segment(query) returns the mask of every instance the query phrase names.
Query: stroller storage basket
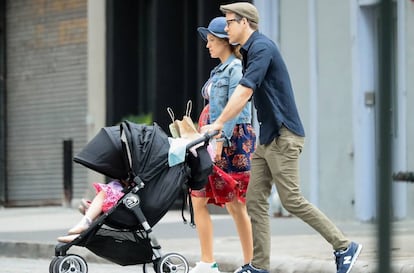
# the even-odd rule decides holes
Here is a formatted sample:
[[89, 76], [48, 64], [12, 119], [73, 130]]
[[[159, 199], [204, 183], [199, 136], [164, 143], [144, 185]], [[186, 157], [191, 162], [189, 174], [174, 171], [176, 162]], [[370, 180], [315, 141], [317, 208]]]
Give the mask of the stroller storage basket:
[[93, 234], [86, 240], [85, 247], [97, 255], [108, 260], [123, 266], [139, 264], [150, 263], [153, 255], [151, 243], [149, 238], [143, 238], [143, 236], [137, 232], [131, 231], [125, 231], [106, 228], [102, 227], [94, 234]]

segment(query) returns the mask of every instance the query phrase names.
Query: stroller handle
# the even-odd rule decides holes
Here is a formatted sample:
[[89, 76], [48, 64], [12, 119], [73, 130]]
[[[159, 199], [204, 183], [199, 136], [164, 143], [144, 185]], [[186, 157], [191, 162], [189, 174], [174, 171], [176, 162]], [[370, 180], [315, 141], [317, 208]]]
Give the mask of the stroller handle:
[[194, 146], [203, 142], [207, 142], [213, 137], [219, 134], [219, 131], [215, 130], [216, 131], [208, 132], [207, 132], [201, 137], [192, 141], [186, 145], [186, 150], [188, 150]]

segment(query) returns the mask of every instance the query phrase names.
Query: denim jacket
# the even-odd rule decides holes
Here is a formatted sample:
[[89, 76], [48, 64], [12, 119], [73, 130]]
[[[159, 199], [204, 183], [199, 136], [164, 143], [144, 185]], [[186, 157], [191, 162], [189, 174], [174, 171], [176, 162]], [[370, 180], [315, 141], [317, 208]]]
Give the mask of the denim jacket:
[[[218, 118], [242, 77], [242, 68], [241, 61], [231, 54], [225, 63], [217, 65], [210, 73], [210, 78], [203, 86], [202, 90], [204, 90], [211, 81], [211, 87], [209, 99], [210, 109], [209, 116], [210, 114], [210, 123], [212, 123]], [[233, 134], [233, 130], [236, 124], [251, 123], [251, 104], [249, 101], [238, 116], [224, 124], [223, 131], [226, 137], [230, 139]]]

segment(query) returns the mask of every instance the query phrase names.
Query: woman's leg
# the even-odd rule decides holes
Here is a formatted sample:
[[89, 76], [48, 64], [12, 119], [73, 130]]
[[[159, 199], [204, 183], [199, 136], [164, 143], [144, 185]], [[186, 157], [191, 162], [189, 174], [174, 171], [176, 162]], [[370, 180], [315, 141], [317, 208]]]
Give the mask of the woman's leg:
[[232, 202], [226, 203], [226, 208], [229, 213], [232, 217], [236, 226], [243, 252], [244, 262], [246, 264], [251, 262], [253, 255], [253, 248], [252, 229], [250, 219], [247, 213], [246, 205], [239, 201], [235, 198]]
[[210, 263], [214, 262], [213, 245], [213, 227], [210, 215], [207, 206], [208, 198], [200, 197], [192, 197], [192, 202], [194, 210], [194, 218], [200, 244], [201, 256], [201, 261], [203, 262]]

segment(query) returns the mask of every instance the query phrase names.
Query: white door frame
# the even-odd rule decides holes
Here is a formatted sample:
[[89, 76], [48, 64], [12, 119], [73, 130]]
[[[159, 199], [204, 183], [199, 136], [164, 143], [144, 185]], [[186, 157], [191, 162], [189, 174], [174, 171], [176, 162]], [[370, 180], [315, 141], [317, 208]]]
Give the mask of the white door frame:
[[[360, 6], [359, 1], [352, 1], [351, 16], [351, 34], [354, 41], [352, 45], [353, 97], [353, 107], [354, 169], [355, 197], [355, 214], [357, 218], [362, 221], [370, 221], [374, 219], [376, 215], [376, 172], [375, 113], [375, 94], [378, 89], [378, 73], [376, 64], [378, 53], [377, 43], [378, 39], [378, 31], [376, 28], [376, 18], [375, 5]], [[366, 101], [372, 93], [374, 96], [373, 101]]]
[[[377, 162], [375, 137], [375, 95], [374, 99], [374, 105], [366, 105], [368, 92], [378, 93], [378, 37], [376, 4], [380, 1], [364, 1], [352, 0], [351, 5], [351, 34], [354, 41], [352, 45], [353, 97], [353, 114], [354, 147], [355, 215], [360, 221], [370, 221], [376, 219], [376, 198], [377, 194], [376, 162]], [[396, 47], [395, 51], [397, 72], [396, 83], [397, 91], [393, 95], [394, 101], [393, 138], [393, 171], [405, 171], [407, 166], [406, 143], [406, 93], [405, 32], [405, 9], [404, 0], [397, 0], [397, 16]], [[393, 216], [397, 219], [404, 219], [407, 214], [407, 184], [389, 182], [393, 183]]]

